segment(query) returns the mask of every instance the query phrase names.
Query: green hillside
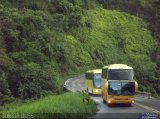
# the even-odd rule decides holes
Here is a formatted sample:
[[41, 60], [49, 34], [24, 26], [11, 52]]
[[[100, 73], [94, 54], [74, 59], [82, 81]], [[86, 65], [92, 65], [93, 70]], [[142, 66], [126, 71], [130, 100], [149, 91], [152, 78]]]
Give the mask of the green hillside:
[[1, 104], [9, 102], [13, 100], [13, 98], [28, 99], [32, 98], [36, 99], [48, 94], [60, 93], [63, 82], [66, 76], [73, 76], [73, 74], [78, 74], [83, 73], [87, 70], [92, 68], [99, 67], [113, 63], [125, 63], [131, 65], [135, 70], [135, 77], [140, 84], [140, 90], [150, 91], [155, 94], [159, 92], [156, 88], [158, 78], [156, 74], [156, 64], [151, 61], [150, 55], [156, 47], [156, 43], [147, 27], [147, 24], [140, 18], [125, 13], [112, 10], [105, 10], [97, 3], [91, 0], [63, 0], [59, 1], [55, 0], [41, 1], [36, 1], [27, 0], [22, 3], [17, 0], [7, 0], [9, 1], [2, 0], [0, 3], [0, 15], [1, 13], [0, 23], [0, 96], [2, 100]]
[[86, 118], [94, 112], [96, 111], [96, 107], [93, 102], [94, 101], [90, 100], [87, 102], [83, 102], [83, 99], [85, 99], [89, 98], [89, 96], [85, 94], [81, 93], [66, 93], [61, 95], [55, 96], [48, 96], [39, 100], [33, 101], [35, 102], [26, 103], [22, 105], [16, 105], [12, 106], [9, 110], [4, 109], [1, 113], [8, 114], [8, 113], [13, 114], [26, 114], [25, 117], [43, 118], [81, 118]]

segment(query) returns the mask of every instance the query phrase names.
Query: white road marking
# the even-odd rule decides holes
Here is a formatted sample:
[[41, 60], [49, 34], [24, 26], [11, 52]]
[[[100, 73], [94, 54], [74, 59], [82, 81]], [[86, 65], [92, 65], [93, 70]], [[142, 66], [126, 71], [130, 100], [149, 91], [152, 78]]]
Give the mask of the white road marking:
[[136, 102], [135, 105], [137, 105], [143, 108], [153, 112], [155, 113], [159, 113], [160, 115], [160, 111], [157, 110], [148, 106], [146, 106]]

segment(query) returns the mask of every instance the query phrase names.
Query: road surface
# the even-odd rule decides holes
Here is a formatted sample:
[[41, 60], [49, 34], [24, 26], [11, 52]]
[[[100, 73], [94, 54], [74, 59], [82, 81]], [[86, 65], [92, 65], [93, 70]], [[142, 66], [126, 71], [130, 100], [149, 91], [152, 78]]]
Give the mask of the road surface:
[[[124, 119], [141, 119], [143, 114], [144, 115], [149, 114], [151, 117], [151, 114], [155, 114], [160, 113], [160, 100], [155, 99], [153, 98], [149, 99], [144, 97], [136, 96], [135, 102], [136, 103], [131, 106], [119, 105], [112, 106], [110, 107], [106, 105], [108, 104], [103, 103], [101, 96], [91, 96], [91, 98], [99, 105], [97, 106], [99, 111], [94, 115], [90, 118], [100, 118], [117, 119], [117, 118]], [[65, 87], [70, 91], [74, 92], [81, 91], [85, 90], [85, 79], [84, 75], [80, 75], [79, 77], [72, 78], [67, 80], [65, 83]]]

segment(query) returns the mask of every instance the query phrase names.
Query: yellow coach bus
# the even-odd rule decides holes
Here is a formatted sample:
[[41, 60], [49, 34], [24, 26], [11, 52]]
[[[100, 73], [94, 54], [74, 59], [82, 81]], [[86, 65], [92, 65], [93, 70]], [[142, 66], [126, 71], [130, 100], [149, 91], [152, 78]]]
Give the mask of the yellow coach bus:
[[106, 66], [102, 68], [102, 79], [104, 84], [102, 90], [102, 95], [103, 101], [107, 103], [108, 105], [116, 103], [121, 103], [128, 104], [130, 105], [134, 103], [135, 97], [135, 93], [138, 89], [138, 83], [133, 79], [134, 75], [133, 68], [127, 65], [123, 64], [111, 64], [113, 65]]
[[86, 79], [86, 83], [85, 81], [86, 85], [86, 89], [87, 93], [93, 94], [93, 95], [97, 94], [101, 94], [102, 90], [100, 89], [102, 88], [101, 77], [102, 70], [100, 69], [94, 69], [96, 70], [91, 70], [87, 71], [85, 75]]

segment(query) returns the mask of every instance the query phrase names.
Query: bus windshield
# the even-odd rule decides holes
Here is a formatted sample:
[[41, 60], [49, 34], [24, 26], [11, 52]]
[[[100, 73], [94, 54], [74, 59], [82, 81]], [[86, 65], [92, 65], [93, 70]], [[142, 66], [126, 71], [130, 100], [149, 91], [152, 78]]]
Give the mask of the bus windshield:
[[135, 93], [135, 83], [133, 82], [109, 82], [109, 92], [107, 92], [111, 95], [134, 95]]
[[108, 72], [108, 79], [111, 80], [132, 80], [133, 76], [133, 70], [131, 69], [110, 69]]
[[94, 77], [94, 87], [97, 88], [101, 88], [101, 74], [95, 74]]

